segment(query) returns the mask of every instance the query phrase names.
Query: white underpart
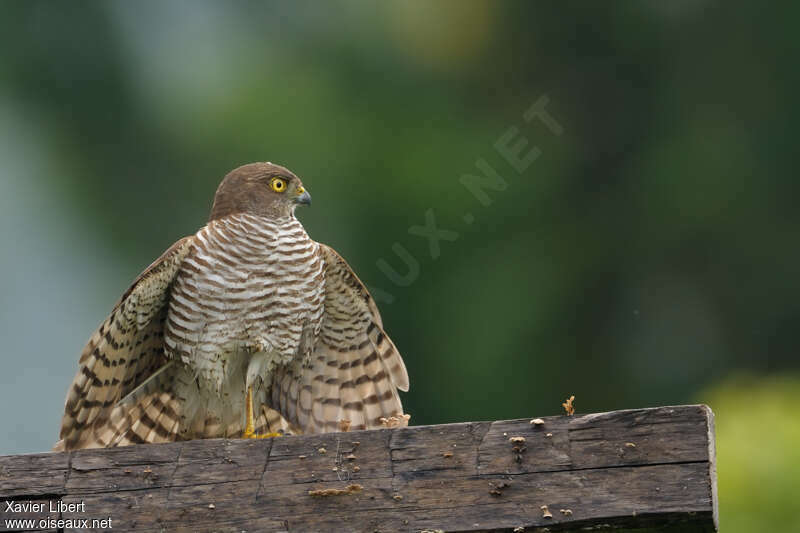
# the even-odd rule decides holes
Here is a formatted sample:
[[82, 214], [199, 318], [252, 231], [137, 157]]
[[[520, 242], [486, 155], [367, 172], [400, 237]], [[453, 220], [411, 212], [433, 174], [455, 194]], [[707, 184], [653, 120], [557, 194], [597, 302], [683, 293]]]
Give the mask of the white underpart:
[[226, 424], [243, 417], [245, 391], [248, 386], [255, 385], [257, 403], [265, 400], [273, 369], [296, 358], [305, 357], [316, 341], [322, 323], [324, 286], [323, 263], [318, 244], [311, 240], [294, 216], [276, 220], [247, 215], [234, 215], [211, 223], [198, 232], [196, 242], [185, 260], [172, 288], [165, 332], [165, 344], [168, 354], [185, 364], [182, 395], [187, 399], [185, 413], [190, 419], [213, 414]]

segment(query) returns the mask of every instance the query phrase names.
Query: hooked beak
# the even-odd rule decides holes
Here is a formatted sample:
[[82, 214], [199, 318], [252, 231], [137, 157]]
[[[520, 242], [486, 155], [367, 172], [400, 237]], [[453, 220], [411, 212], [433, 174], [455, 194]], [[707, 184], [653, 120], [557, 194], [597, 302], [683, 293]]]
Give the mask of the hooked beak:
[[297, 195], [295, 199], [295, 203], [302, 205], [310, 206], [312, 202], [311, 195], [303, 187], [299, 187], [297, 191]]

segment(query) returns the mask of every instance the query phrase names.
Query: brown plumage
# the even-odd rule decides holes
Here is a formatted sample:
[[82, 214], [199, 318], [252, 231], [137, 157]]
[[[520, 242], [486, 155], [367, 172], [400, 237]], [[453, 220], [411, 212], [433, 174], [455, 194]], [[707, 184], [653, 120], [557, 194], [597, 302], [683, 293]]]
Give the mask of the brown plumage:
[[408, 376], [401, 356], [386, 334], [375, 302], [346, 262], [331, 248], [311, 240], [294, 214], [297, 205], [311, 202], [299, 178], [286, 169], [269, 163], [244, 165], [228, 174], [218, 188], [208, 225], [175, 243], [136, 279], [89, 341], [81, 354], [78, 372], [68, 392], [57, 450], [219, 437], [240, 437], [245, 429], [246, 395], [251, 389], [258, 432], [285, 431], [315, 433], [337, 430], [341, 420], [349, 420], [351, 429], [381, 427], [381, 417], [400, 417], [403, 412], [397, 389], [408, 390]]

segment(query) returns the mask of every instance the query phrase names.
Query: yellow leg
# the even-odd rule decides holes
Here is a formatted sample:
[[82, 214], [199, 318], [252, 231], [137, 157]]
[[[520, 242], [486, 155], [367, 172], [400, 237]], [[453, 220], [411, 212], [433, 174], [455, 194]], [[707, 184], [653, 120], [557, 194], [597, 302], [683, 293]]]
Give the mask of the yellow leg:
[[256, 436], [255, 433], [253, 412], [252, 393], [252, 387], [248, 387], [246, 395], [246, 427], [242, 438], [253, 438]]
[[243, 438], [250, 439], [278, 437], [282, 435], [278, 433], [269, 433], [262, 435], [256, 435], [255, 430], [253, 411], [252, 391], [252, 387], [248, 387], [246, 395], [246, 426], [243, 434]]

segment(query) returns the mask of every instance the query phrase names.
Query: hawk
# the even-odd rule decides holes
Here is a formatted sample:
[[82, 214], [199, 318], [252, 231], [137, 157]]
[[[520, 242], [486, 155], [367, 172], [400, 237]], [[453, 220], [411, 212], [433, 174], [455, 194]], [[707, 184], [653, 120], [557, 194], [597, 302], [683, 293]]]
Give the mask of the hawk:
[[295, 215], [295, 207], [312, 203], [300, 179], [286, 168], [269, 163], [251, 163], [230, 171], [219, 185], [207, 225], [174, 244], [136, 279], [87, 343], [79, 359], [79, 369], [68, 392], [56, 451], [216, 437], [256, 437], [284, 432], [313, 433], [335, 431], [348, 420], [351, 429], [381, 428], [381, 419], [406, 420], [397, 390], [408, 391], [408, 375], [400, 353], [386, 334], [376, 304], [353, 270], [335, 250], [311, 239]]

